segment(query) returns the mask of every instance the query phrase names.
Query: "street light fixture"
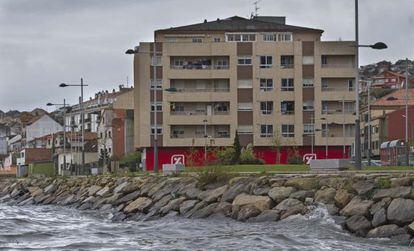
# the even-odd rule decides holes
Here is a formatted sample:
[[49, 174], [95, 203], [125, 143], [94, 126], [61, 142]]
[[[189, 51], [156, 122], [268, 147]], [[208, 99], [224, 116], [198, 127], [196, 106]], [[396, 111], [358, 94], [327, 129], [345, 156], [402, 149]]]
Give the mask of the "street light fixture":
[[63, 107], [63, 113], [64, 111], [63, 118], [63, 152], [63, 165], [66, 170], [66, 124], [65, 120], [66, 116], [66, 104], [67, 106], [65, 99], [63, 100], [63, 104], [51, 103], [50, 102], [45, 105], [49, 106], [58, 105], [62, 105]]
[[82, 145], [81, 150], [82, 148], [81, 167], [82, 171], [86, 170], [85, 169], [85, 131], [84, 112], [85, 112], [83, 104], [83, 88], [84, 86], [88, 86], [83, 83], [83, 78], [80, 79], [80, 84], [70, 84], [62, 83], [58, 86], [63, 88], [67, 87], [76, 86], [79, 86], [81, 89], [81, 98], [79, 102], [80, 109], [81, 123], [81, 132], [82, 136], [81, 137]]
[[359, 47], [368, 47], [379, 50], [388, 48], [386, 44], [382, 42], [378, 42], [372, 45], [359, 45], [359, 26], [358, 17], [359, 19], [358, 10], [358, 0], [355, 0], [355, 43], [356, 51], [355, 55], [356, 73], [355, 96], [356, 94], [356, 109], [355, 132], [355, 165], [357, 169], [362, 169], [361, 160], [361, 149], [360, 126], [360, 119], [359, 98]]

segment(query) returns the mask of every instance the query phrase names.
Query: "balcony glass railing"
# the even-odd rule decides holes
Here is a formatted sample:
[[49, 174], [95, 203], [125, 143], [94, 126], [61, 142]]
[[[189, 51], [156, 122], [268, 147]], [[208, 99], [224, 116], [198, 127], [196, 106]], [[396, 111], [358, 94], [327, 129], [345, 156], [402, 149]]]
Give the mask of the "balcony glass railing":
[[228, 92], [231, 90], [228, 88], [206, 88], [202, 89], [194, 88], [179, 88], [173, 87], [171, 88], [175, 88], [176, 92]]
[[229, 69], [229, 65], [217, 65], [199, 64], [189, 64], [185, 65], [171, 65], [171, 69], [176, 69], [195, 70], [204, 70], [217, 69], [215, 70]]
[[354, 91], [354, 87], [336, 87], [322, 86], [321, 89], [324, 92], [338, 92], [336, 91], [345, 92], [350, 92]]
[[[194, 116], [207, 115], [207, 112], [205, 111], [171, 111], [170, 113], [171, 115], [175, 115]], [[212, 115], [229, 115], [229, 111], [213, 111]]]
[[334, 114], [344, 114], [342, 113], [349, 115], [349, 114], [353, 114], [356, 112], [348, 110], [345, 110], [343, 113], [341, 109], [326, 109], [328, 110], [323, 109], [321, 114], [327, 115]]
[[329, 64], [321, 64], [321, 67], [324, 68], [355, 68], [354, 65], [350, 64], [344, 64], [346, 63], [340, 64], [331, 64], [327, 63]]
[[[170, 138], [175, 139], [195, 138], [205, 138], [205, 136], [204, 132], [186, 133], [187, 132], [174, 133], [173, 131]], [[221, 132], [214, 133], [213, 135], [207, 135], [208, 138], [230, 138], [230, 133], [225, 131]]]

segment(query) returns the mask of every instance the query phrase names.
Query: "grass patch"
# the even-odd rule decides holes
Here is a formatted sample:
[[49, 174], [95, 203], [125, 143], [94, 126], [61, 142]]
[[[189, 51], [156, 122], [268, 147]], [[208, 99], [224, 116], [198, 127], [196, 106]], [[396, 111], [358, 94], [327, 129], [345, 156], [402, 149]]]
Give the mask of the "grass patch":
[[224, 168], [219, 167], [221, 166], [208, 166], [210, 167], [200, 168], [198, 170], [198, 174], [197, 178], [199, 187], [205, 187], [206, 185], [218, 183], [224, 183], [228, 181], [232, 176], [233, 175]]
[[[224, 166], [215, 166], [214, 168], [218, 171], [223, 171], [231, 173], [257, 173], [264, 174], [279, 173], [302, 172], [306, 172], [310, 171], [309, 166], [305, 165], [230, 165]], [[202, 170], [211, 167], [195, 167], [191, 168], [186, 168], [185, 172], [199, 172]]]
[[363, 171], [399, 171], [414, 171], [414, 166], [364, 166], [362, 170]]
[[381, 177], [378, 180], [378, 187], [382, 189], [390, 188], [391, 186], [391, 182], [389, 178]]

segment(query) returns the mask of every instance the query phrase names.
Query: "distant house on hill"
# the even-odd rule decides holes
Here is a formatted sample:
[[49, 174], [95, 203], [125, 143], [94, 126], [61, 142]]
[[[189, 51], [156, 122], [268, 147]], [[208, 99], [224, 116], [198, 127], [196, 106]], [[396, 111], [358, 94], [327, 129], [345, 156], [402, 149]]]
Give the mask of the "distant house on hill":
[[26, 139], [26, 143], [36, 138], [44, 136], [49, 134], [56, 133], [63, 130], [63, 126], [46, 113], [42, 116], [34, 119], [28, 122], [28, 123], [25, 128]]

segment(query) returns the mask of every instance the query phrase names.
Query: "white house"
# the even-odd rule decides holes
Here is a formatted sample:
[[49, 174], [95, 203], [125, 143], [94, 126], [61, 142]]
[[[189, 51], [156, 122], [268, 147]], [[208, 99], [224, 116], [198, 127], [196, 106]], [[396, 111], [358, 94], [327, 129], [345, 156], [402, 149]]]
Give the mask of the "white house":
[[26, 136], [26, 142], [28, 142], [36, 138], [44, 136], [50, 134], [56, 133], [63, 130], [63, 126], [55, 120], [48, 115], [46, 114], [34, 121], [25, 128]]

